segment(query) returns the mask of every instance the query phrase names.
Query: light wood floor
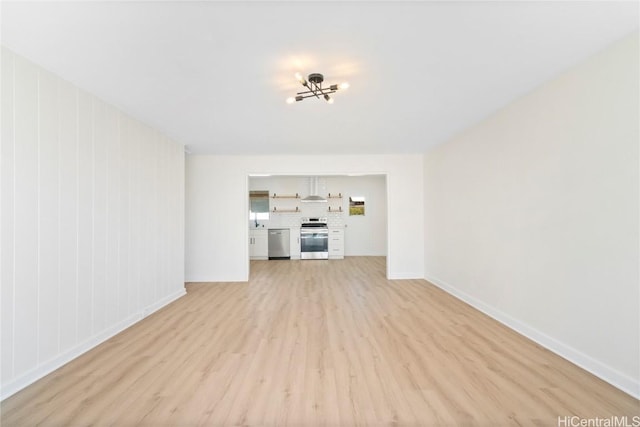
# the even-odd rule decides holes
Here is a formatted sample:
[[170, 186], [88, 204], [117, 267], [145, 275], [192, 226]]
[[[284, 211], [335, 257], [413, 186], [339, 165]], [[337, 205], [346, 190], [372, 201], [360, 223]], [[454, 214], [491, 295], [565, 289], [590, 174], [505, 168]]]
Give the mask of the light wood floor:
[[526, 425], [557, 426], [559, 416], [603, 417], [640, 415], [640, 402], [524, 338], [422, 280], [386, 281], [384, 258], [353, 258], [336, 261], [252, 261], [249, 283], [188, 284], [186, 296], [29, 387], [2, 402], [2, 426], [147, 425], [151, 426], [232, 425], [352, 426], [361, 425], [476, 425], [481, 426]]

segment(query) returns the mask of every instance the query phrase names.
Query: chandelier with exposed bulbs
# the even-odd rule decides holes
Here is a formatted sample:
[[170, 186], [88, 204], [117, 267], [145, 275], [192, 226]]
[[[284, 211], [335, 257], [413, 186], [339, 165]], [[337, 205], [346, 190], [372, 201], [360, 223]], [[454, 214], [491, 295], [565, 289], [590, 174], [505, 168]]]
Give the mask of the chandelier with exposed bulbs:
[[324, 80], [324, 76], [319, 73], [315, 73], [309, 74], [308, 79], [305, 79], [300, 73], [296, 73], [295, 76], [298, 81], [309, 90], [298, 92], [295, 97], [289, 97], [286, 101], [289, 105], [297, 101], [301, 101], [306, 98], [315, 97], [319, 99], [323, 98], [330, 104], [332, 104], [334, 100], [330, 95], [341, 89], [343, 90], [348, 88], [349, 84], [345, 82], [340, 84], [334, 84], [327, 87], [323, 88], [322, 84]]

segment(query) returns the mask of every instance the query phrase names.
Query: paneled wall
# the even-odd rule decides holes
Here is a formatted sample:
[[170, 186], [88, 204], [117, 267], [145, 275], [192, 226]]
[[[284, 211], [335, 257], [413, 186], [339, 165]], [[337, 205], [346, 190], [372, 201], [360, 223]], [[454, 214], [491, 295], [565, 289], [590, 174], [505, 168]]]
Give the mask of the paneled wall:
[[3, 47], [2, 51], [1, 240], [1, 397], [6, 397], [178, 297], [184, 294], [184, 149], [159, 133]]

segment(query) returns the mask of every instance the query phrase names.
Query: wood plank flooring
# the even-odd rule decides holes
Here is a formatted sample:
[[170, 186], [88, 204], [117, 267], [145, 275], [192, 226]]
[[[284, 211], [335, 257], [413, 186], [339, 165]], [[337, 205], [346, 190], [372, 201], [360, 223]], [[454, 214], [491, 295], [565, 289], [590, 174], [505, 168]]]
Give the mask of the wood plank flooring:
[[91, 425], [208, 426], [411, 426], [470, 425], [485, 426], [530, 425], [557, 426], [559, 416], [605, 417], [640, 415], [640, 402], [505, 327], [423, 280], [386, 281], [384, 257], [354, 257], [332, 261], [252, 261], [249, 283], [187, 284], [187, 295], [1, 403], [1, 426], [87, 426]]

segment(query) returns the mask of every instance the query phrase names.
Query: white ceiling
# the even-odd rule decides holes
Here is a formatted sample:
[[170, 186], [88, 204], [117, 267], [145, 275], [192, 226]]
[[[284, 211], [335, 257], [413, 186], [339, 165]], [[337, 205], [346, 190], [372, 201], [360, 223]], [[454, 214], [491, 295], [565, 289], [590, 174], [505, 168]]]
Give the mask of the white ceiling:
[[[306, 2], [171, 2], [5, 2], [1, 3], [2, 44], [171, 136], [194, 153], [237, 154], [334, 154], [421, 153], [470, 126], [574, 64], [638, 28], [638, 2]], [[327, 83], [349, 82], [352, 88], [336, 94], [333, 106], [314, 98], [290, 105], [283, 101], [303, 88], [293, 78], [295, 72], [323, 72]]]

